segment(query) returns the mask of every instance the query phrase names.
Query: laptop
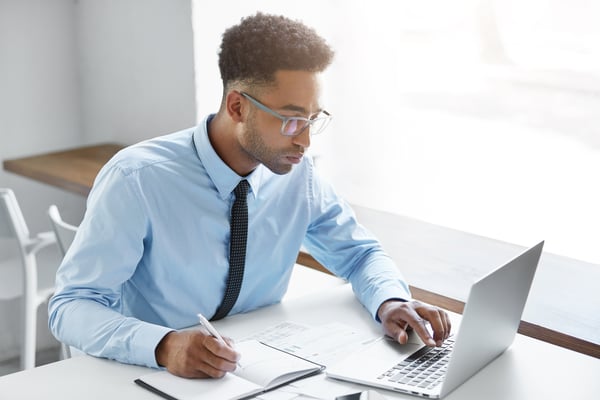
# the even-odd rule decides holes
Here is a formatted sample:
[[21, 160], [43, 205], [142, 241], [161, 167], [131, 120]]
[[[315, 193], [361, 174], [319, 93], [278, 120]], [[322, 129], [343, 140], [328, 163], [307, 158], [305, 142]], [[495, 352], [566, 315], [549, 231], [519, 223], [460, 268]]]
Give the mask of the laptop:
[[513, 342], [540, 257], [544, 242], [542, 241], [472, 284], [457, 333], [450, 336], [441, 347], [428, 347], [418, 340], [411, 340], [412, 343], [401, 345], [387, 337], [383, 337], [366, 347], [327, 368], [326, 373], [328, 377], [428, 398], [442, 398], [480, 370], [506, 350]]

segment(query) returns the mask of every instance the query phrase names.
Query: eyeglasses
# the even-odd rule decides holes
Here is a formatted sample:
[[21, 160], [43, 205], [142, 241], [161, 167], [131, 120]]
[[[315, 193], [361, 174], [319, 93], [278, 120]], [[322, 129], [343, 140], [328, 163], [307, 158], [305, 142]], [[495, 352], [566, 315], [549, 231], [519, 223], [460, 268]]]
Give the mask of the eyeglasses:
[[258, 108], [274, 116], [282, 121], [280, 133], [285, 136], [296, 136], [302, 133], [306, 128], [310, 127], [310, 135], [316, 135], [322, 132], [329, 123], [332, 118], [331, 114], [324, 110], [309, 118], [299, 117], [289, 117], [283, 116], [266, 106], [245, 92], [240, 92], [240, 94], [246, 98]]

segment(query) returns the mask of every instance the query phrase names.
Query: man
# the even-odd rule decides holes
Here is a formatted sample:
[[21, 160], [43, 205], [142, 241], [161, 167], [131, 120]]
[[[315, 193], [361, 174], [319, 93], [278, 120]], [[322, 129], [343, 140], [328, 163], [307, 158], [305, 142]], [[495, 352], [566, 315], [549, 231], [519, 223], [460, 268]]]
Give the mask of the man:
[[[58, 272], [56, 293], [49, 303], [50, 329], [59, 340], [93, 355], [154, 367], [163, 366], [176, 375], [187, 377], [220, 377], [235, 368], [240, 356], [230, 344], [221, 342], [201, 330], [178, 330], [196, 324], [198, 312], [215, 319], [279, 302], [284, 294], [300, 247], [304, 245], [316, 259], [337, 275], [349, 279], [358, 298], [375, 319], [381, 322], [385, 333], [405, 344], [410, 327], [429, 345], [439, 345], [449, 335], [450, 325], [446, 312], [411, 300], [407, 284], [375, 238], [357, 222], [351, 209], [318, 174], [306, 152], [312, 135], [323, 129], [331, 117], [319, 103], [319, 74], [331, 63], [333, 52], [321, 37], [302, 24], [283, 17], [259, 14], [246, 18], [224, 33], [218, 60], [224, 87], [219, 113], [207, 117], [198, 127], [143, 142], [120, 151], [100, 172], [89, 197], [87, 210], [75, 239]], [[247, 209], [247, 227], [241, 228], [229, 220], [239, 196]], [[240, 291], [231, 289], [242, 275]], [[242, 263], [244, 272], [231, 272]], [[432, 324], [433, 339], [428, 332], [426, 324]], [[241, 243], [238, 232], [247, 230]]]

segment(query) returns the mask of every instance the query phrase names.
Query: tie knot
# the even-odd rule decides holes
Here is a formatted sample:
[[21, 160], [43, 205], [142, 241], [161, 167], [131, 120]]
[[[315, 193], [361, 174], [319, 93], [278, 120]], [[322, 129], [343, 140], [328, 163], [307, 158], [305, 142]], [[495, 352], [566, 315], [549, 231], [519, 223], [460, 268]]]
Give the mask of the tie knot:
[[245, 199], [248, 193], [249, 185], [248, 181], [246, 180], [241, 180], [238, 184], [234, 190], [235, 195], [237, 200], [238, 199]]

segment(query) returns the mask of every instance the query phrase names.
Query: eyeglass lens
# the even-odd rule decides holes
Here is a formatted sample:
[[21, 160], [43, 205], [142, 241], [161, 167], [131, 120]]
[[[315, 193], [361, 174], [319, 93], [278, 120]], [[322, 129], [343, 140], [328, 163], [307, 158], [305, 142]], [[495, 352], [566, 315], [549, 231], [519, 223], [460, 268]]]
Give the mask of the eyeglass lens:
[[310, 129], [310, 134], [313, 135], [320, 134], [327, 125], [330, 119], [324, 116], [310, 121], [299, 119], [292, 118], [287, 120], [282, 129], [282, 134], [290, 136], [295, 136], [300, 134], [306, 129]]

